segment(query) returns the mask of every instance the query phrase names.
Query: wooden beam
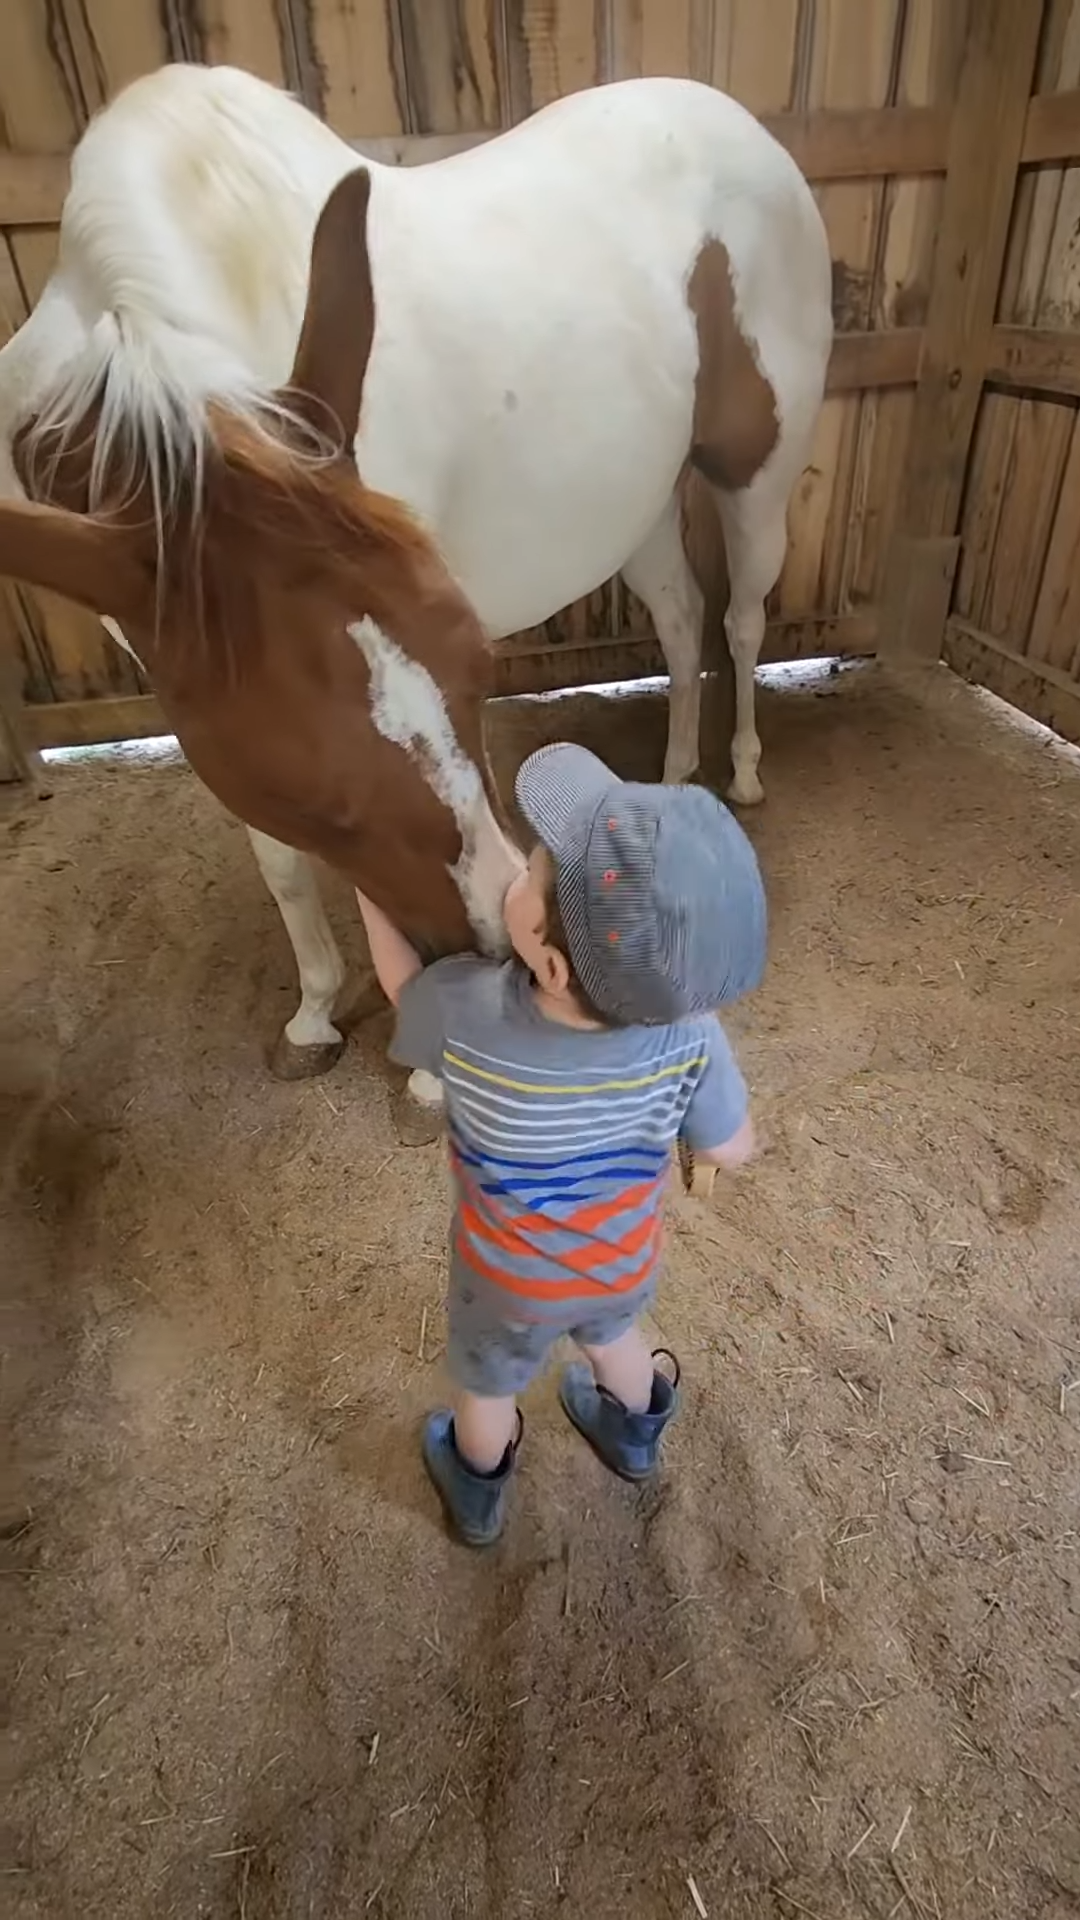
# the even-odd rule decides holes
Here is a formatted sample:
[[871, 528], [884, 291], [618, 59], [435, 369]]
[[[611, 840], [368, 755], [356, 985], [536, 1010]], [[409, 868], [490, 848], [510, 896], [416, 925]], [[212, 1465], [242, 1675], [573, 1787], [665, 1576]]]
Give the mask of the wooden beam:
[[24, 666], [20, 652], [15, 607], [15, 591], [0, 580], [0, 786], [29, 780], [33, 771], [32, 752], [27, 743], [21, 694]]
[[[541, 649], [517, 649], [509, 642], [497, 656], [495, 698], [509, 698], [665, 673], [662, 652], [653, 638], [598, 640]], [[23, 712], [25, 738], [36, 749], [92, 745], [150, 738], [171, 731], [154, 695], [99, 698], [67, 703], [40, 703], [27, 706]], [[864, 657], [875, 652], [876, 616], [871, 609], [854, 615], [813, 617], [769, 623], [762, 653], [762, 664], [835, 656]]]
[[70, 163], [67, 154], [33, 155], [2, 151], [0, 155], [0, 227], [21, 226], [53, 226], [58, 223], [69, 180]]
[[[840, 110], [764, 116], [762, 121], [793, 156], [809, 180], [815, 181], [926, 174], [945, 171], [951, 118], [948, 107], [896, 107], [869, 110]], [[0, 226], [49, 226], [58, 223], [70, 175], [68, 154], [30, 155], [3, 151], [0, 155]], [[468, 150], [495, 136], [493, 130], [462, 133], [373, 137], [351, 142], [358, 153], [384, 164], [418, 165]]]
[[835, 337], [827, 374], [827, 392], [836, 393], [916, 385], [924, 336], [922, 328], [900, 328], [873, 332], [842, 333]]
[[80, 747], [145, 739], [168, 734], [171, 730], [155, 697], [151, 695], [107, 696], [72, 702], [45, 702], [29, 704], [24, 708], [24, 736], [36, 749]]
[[1028, 327], [1000, 326], [993, 329], [985, 377], [988, 382], [1014, 390], [1080, 398], [1080, 331], [1061, 331]]
[[941, 650], [964, 480], [990, 344], [1042, 16], [1044, 0], [982, 0], [973, 8], [956, 101], [920, 367], [895, 529], [886, 569], [879, 650], [936, 658]]
[[18, 698], [13, 658], [5, 653], [0, 658], [0, 786], [28, 781], [32, 772], [32, 750], [28, 747], [25, 711]]
[[762, 122], [788, 151], [810, 181], [925, 175], [946, 171], [950, 126], [949, 107], [891, 107], [868, 109], [821, 109], [805, 114], [761, 115]]
[[947, 622], [942, 657], [947, 665], [969, 682], [984, 687], [1074, 744], [1080, 744], [1080, 685], [1061, 670], [1018, 653], [999, 640], [954, 617]]
[[1027, 114], [1020, 161], [1025, 165], [1046, 164], [1071, 160], [1080, 156], [1080, 89], [1037, 95], [1031, 99]]

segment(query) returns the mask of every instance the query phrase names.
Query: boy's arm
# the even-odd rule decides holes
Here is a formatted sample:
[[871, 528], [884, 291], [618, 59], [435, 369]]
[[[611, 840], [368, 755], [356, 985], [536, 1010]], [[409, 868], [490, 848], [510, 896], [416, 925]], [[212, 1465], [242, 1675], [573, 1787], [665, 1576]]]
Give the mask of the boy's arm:
[[753, 1158], [757, 1150], [757, 1139], [752, 1119], [748, 1114], [736, 1131], [726, 1142], [711, 1148], [693, 1147], [694, 1160], [699, 1164], [718, 1167], [726, 1171], [735, 1171]]
[[712, 1018], [707, 1025], [707, 1061], [684, 1118], [681, 1137], [690, 1149], [696, 1164], [734, 1171], [747, 1163], [756, 1151], [755, 1129], [749, 1114], [748, 1092], [728, 1040], [718, 1020]]
[[393, 1006], [398, 1007], [403, 989], [422, 971], [422, 963], [414, 948], [377, 906], [356, 889], [356, 896], [367, 936], [373, 964], [380, 986]]

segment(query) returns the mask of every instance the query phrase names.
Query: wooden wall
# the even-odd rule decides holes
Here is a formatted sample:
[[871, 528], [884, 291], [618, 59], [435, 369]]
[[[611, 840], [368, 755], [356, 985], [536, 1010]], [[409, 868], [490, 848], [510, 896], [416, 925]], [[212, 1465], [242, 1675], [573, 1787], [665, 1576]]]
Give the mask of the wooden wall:
[[[812, 458], [791, 508], [788, 559], [771, 607], [765, 658], [873, 650], [900, 532], [913, 417], [928, 413], [925, 357], [938, 231], [950, 216], [958, 89], [991, 19], [1043, 16], [1042, 0], [166, 0], [2, 0], [0, 7], [0, 340], [27, 314], [51, 268], [69, 151], [91, 112], [131, 77], [171, 57], [236, 62], [296, 90], [342, 134], [378, 156], [420, 163], [453, 145], [484, 138], [561, 93], [628, 74], [686, 72], [728, 89], [769, 122], [812, 180], [832, 242], [838, 345]], [[959, 646], [961, 621], [1062, 662], [1067, 650], [1070, 500], [1080, 489], [1080, 442], [1074, 448], [1074, 401], [1016, 398], [1016, 384], [1065, 378], [1045, 357], [1072, 321], [1070, 269], [1060, 239], [1072, 233], [1076, 173], [1057, 164], [1080, 149], [1080, 0], [1046, 0], [1036, 83], [1041, 93], [1022, 124], [1021, 176], [994, 346], [1001, 380], [982, 402], [963, 505], [963, 552], [947, 646]], [[138, 731], [153, 723], [137, 670], [93, 620], [57, 599], [10, 590], [0, 607], [1, 638], [19, 658], [36, 743]], [[503, 687], [524, 690], [623, 676], [658, 664], [644, 609], [614, 582], [504, 649]], [[722, 555], [711, 513], [688, 499], [695, 553], [714, 595], [722, 593]], [[1013, 481], [1020, 470], [1036, 489], [1041, 557], [1037, 567]]]
[[[1039, 383], [1061, 391], [1017, 391], [991, 377], [982, 397], [965, 485], [958, 573], [944, 655], [951, 664], [1072, 738], [1080, 741], [1080, 413], [1080, 166], [1049, 165], [1024, 172], [1017, 186], [996, 318], [1022, 342], [1022, 330], [1037, 329], [1044, 335], [1043, 363], [1036, 371]], [[1080, 0], [1049, 0], [1036, 73], [1036, 92], [1063, 100], [1080, 87]]]

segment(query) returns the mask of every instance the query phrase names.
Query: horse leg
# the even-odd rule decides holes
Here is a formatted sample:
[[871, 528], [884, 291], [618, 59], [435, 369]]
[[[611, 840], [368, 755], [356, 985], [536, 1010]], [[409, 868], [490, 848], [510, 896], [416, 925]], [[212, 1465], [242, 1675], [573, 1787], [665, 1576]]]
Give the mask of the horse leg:
[[643, 600], [652, 618], [670, 675], [668, 734], [663, 779], [666, 784], [677, 784], [690, 778], [698, 767], [701, 690], [701, 663], [703, 596], [688, 561], [683, 542], [677, 498], [673, 496], [651, 533], [621, 569], [626, 585]]
[[281, 914], [296, 959], [301, 993], [300, 1005], [279, 1036], [271, 1057], [271, 1070], [277, 1078], [293, 1080], [325, 1073], [338, 1060], [345, 1042], [330, 1018], [345, 978], [345, 967], [325, 913], [312, 863], [306, 855], [254, 829], [247, 829], [257, 864]]
[[786, 548], [787, 490], [780, 490], [772, 476], [760, 476], [738, 493], [715, 489], [723, 528], [731, 594], [724, 622], [726, 639], [735, 670], [736, 718], [731, 750], [733, 777], [727, 796], [740, 805], [759, 803], [765, 796], [758, 772], [762, 746], [755, 725], [755, 672], [765, 632], [765, 602], [782, 569]]

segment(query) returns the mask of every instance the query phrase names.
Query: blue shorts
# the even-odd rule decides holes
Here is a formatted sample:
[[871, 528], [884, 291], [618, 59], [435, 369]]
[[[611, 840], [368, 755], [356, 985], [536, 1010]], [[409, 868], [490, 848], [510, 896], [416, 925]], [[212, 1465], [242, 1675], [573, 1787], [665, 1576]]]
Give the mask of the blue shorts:
[[583, 1347], [601, 1347], [612, 1344], [630, 1330], [650, 1304], [656, 1290], [653, 1277], [629, 1295], [617, 1295], [608, 1303], [600, 1301], [583, 1313], [581, 1302], [572, 1305], [565, 1316], [529, 1321], [507, 1318], [507, 1307], [513, 1313], [513, 1301], [491, 1286], [480, 1283], [454, 1259], [451, 1264], [448, 1304], [447, 1368], [456, 1387], [480, 1397], [500, 1398], [520, 1394], [542, 1370], [556, 1341], [566, 1335]]

